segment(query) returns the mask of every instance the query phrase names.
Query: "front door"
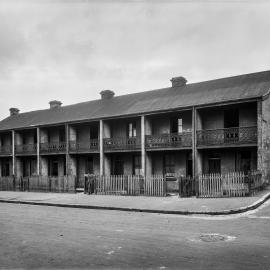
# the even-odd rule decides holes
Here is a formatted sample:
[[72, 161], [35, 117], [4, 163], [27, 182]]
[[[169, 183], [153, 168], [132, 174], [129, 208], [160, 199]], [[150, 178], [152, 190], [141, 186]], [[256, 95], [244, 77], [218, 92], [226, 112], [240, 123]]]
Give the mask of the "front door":
[[113, 174], [116, 175], [124, 175], [124, 162], [122, 158], [118, 156], [116, 156], [113, 163]]
[[221, 171], [221, 165], [220, 158], [209, 158], [208, 161], [209, 169], [209, 173], [220, 173]]
[[192, 159], [188, 159], [187, 162], [186, 170], [186, 174], [187, 176], [192, 178], [193, 176], [193, 171], [192, 167], [193, 163], [192, 165]]

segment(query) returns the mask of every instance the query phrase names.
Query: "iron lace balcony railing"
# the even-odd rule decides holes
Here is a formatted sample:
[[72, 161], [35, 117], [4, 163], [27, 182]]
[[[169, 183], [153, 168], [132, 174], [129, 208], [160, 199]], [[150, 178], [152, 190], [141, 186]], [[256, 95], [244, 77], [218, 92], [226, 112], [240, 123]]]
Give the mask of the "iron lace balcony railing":
[[11, 155], [12, 153], [12, 145], [4, 145], [0, 146], [0, 155]]
[[237, 127], [221, 129], [209, 130], [203, 130], [197, 131], [197, 146], [205, 146], [224, 145], [228, 145], [251, 144], [256, 144], [257, 142], [257, 129], [256, 125], [251, 127]]
[[52, 143], [41, 143], [40, 146], [40, 152], [43, 153], [64, 153], [66, 150], [66, 142], [56, 142]]
[[92, 140], [84, 141], [70, 141], [69, 144], [69, 148], [70, 152], [98, 152], [99, 148], [99, 139], [90, 139]]
[[33, 155], [37, 154], [37, 144], [24, 144], [20, 145], [15, 145], [15, 153], [18, 154], [35, 154]]
[[184, 132], [182, 133], [160, 134], [161, 135], [146, 135], [146, 148], [179, 148], [192, 147], [192, 133], [190, 132]]
[[120, 137], [116, 138], [107, 138], [103, 139], [104, 149], [105, 150], [109, 151], [118, 150], [135, 150], [140, 149], [141, 145], [141, 141], [139, 137]]

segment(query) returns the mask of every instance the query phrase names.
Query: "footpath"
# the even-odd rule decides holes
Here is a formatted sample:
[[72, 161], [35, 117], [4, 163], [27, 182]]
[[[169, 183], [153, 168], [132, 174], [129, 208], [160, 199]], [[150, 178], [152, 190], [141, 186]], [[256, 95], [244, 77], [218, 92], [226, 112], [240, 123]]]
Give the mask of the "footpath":
[[167, 214], [190, 215], [226, 215], [242, 213], [247, 211], [256, 209], [270, 198], [270, 188], [269, 186], [264, 190], [259, 192], [253, 196], [247, 197], [221, 198], [197, 198], [193, 197], [189, 198], [179, 198], [178, 196], [158, 197], [130, 196], [93, 195], [81, 193], [72, 194], [60, 193], [21, 192], [0, 191], [0, 203], [6, 203], [25, 204], [74, 208], [93, 209], [108, 210], [129, 211]]

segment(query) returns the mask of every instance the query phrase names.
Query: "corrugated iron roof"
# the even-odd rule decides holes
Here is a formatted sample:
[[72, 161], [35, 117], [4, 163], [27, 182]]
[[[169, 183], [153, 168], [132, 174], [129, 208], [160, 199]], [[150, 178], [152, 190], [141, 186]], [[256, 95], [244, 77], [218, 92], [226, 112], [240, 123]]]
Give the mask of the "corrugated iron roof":
[[11, 116], [5, 119], [0, 122], [0, 130], [23, 128], [34, 126], [50, 125], [54, 124], [77, 121], [101, 119], [111, 117], [115, 117], [167, 110], [192, 106], [210, 104], [222, 102], [254, 98], [260, 97], [266, 94], [270, 88], [270, 71], [260, 72], [202, 82], [188, 84], [182, 87], [172, 87], [126, 95], [118, 96], [108, 100], [96, 100], [65, 106], [55, 109], [50, 109], [21, 113], [15, 116]]

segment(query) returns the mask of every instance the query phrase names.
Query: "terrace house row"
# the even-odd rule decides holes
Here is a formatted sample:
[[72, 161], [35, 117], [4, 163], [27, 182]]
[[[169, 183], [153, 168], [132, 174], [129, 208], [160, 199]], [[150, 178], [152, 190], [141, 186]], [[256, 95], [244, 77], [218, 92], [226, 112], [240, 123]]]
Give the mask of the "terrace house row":
[[[119, 96], [115, 96], [112, 90], [101, 91], [101, 99], [61, 107], [61, 101], [51, 101], [49, 109], [21, 113], [15, 108], [10, 108], [10, 116], [0, 122], [0, 176], [14, 175], [20, 177], [35, 175], [52, 176], [73, 175], [80, 179], [87, 173], [99, 175], [148, 175], [153, 174], [195, 176], [205, 173], [219, 173], [237, 171], [261, 170], [264, 179], [268, 179], [270, 167], [270, 101], [269, 97], [270, 81], [270, 71], [261, 72], [189, 84], [184, 77], [171, 78], [171, 86], [167, 88]], [[83, 185], [78, 179], [77, 186]]]

